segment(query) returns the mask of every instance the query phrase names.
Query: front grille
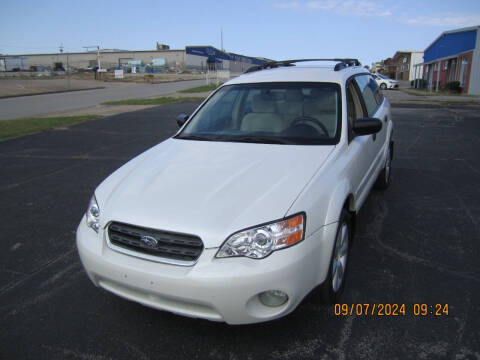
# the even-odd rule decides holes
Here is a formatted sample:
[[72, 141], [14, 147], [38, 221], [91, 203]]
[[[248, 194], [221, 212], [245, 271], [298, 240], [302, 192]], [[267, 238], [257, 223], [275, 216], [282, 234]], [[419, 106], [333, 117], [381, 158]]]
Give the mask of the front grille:
[[203, 242], [199, 237], [191, 235], [183, 234], [151, 229], [116, 222], [112, 222], [108, 228], [108, 233], [109, 239], [112, 244], [121, 248], [144, 254], [155, 256], [160, 258], [192, 262], [197, 260], [203, 250]]

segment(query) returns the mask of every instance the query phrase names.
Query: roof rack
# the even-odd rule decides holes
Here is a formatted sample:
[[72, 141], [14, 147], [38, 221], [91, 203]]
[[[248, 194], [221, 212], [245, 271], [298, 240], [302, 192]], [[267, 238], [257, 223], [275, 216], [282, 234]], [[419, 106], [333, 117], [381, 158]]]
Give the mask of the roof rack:
[[295, 63], [301, 62], [322, 61], [326, 61], [339, 62], [334, 66], [334, 71], [338, 71], [348, 67], [355, 66], [360, 66], [361, 64], [358, 59], [348, 58], [336, 58], [332, 59], [297, 59], [277, 61], [272, 61], [266, 62], [261, 65], [256, 65], [249, 68], [243, 73], [248, 73], [262, 70], [275, 68], [283, 66], [286, 67], [291, 66], [295, 66]]

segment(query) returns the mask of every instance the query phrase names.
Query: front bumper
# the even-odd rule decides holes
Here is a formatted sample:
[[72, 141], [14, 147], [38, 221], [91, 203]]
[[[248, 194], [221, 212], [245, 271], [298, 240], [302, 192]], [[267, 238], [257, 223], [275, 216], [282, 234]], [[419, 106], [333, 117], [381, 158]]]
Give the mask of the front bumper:
[[388, 86], [389, 89], [395, 89], [399, 88], [399, 87], [398, 83], [389, 83]]
[[[323, 282], [326, 278], [337, 227], [336, 223], [323, 227], [297, 245], [275, 252], [266, 258], [259, 260], [241, 257], [220, 259], [214, 258], [218, 248], [205, 249], [195, 265], [189, 267], [159, 263], [137, 258], [114, 251], [106, 245], [106, 232], [102, 228], [98, 234], [87, 226], [83, 217], [77, 230], [76, 242], [81, 260], [89, 276], [93, 283], [117, 295], [153, 308], [164, 310], [186, 316], [202, 318], [217, 321], [224, 321], [230, 324], [242, 324], [266, 321], [284, 316], [294, 310], [304, 297], [317, 285]], [[267, 307], [260, 302], [257, 294], [268, 290], [280, 290], [288, 294], [290, 300], [278, 307]]]

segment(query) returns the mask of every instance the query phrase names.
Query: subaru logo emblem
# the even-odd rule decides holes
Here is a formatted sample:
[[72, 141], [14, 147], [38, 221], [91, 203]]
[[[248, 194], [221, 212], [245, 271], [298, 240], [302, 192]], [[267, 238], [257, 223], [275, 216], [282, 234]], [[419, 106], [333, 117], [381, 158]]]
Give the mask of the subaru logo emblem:
[[153, 248], [157, 246], [158, 244], [158, 240], [151, 236], [141, 236], [140, 240], [146, 245], [149, 247]]

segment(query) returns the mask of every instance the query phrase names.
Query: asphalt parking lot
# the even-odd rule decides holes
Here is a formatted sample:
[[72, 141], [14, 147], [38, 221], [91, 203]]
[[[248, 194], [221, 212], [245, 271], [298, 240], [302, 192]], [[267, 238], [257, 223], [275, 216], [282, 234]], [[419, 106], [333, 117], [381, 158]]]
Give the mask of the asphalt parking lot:
[[[392, 186], [385, 193], [373, 191], [358, 216], [356, 244], [351, 253], [350, 271], [343, 302], [349, 304], [406, 304], [406, 316], [335, 316], [333, 307], [320, 306], [316, 293], [308, 297], [294, 313], [278, 321], [246, 326], [235, 326], [188, 318], [150, 309], [114, 296], [93, 286], [84, 272], [75, 249], [74, 233], [95, 187], [110, 173], [131, 158], [169, 136], [176, 130], [175, 114], [192, 111], [196, 103], [182, 103], [118, 115], [87, 123], [0, 142], [0, 194], [2, 201], [0, 245], [0, 358], [9, 359], [291, 359], [307, 358], [316, 359], [409, 359], [480, 359], [480, 116], [479, 109], [428, 107], [394, 107], [393, 112], [396, 144]], [[448, 304], [449, 315], [414, 316], [413, 303]]]

